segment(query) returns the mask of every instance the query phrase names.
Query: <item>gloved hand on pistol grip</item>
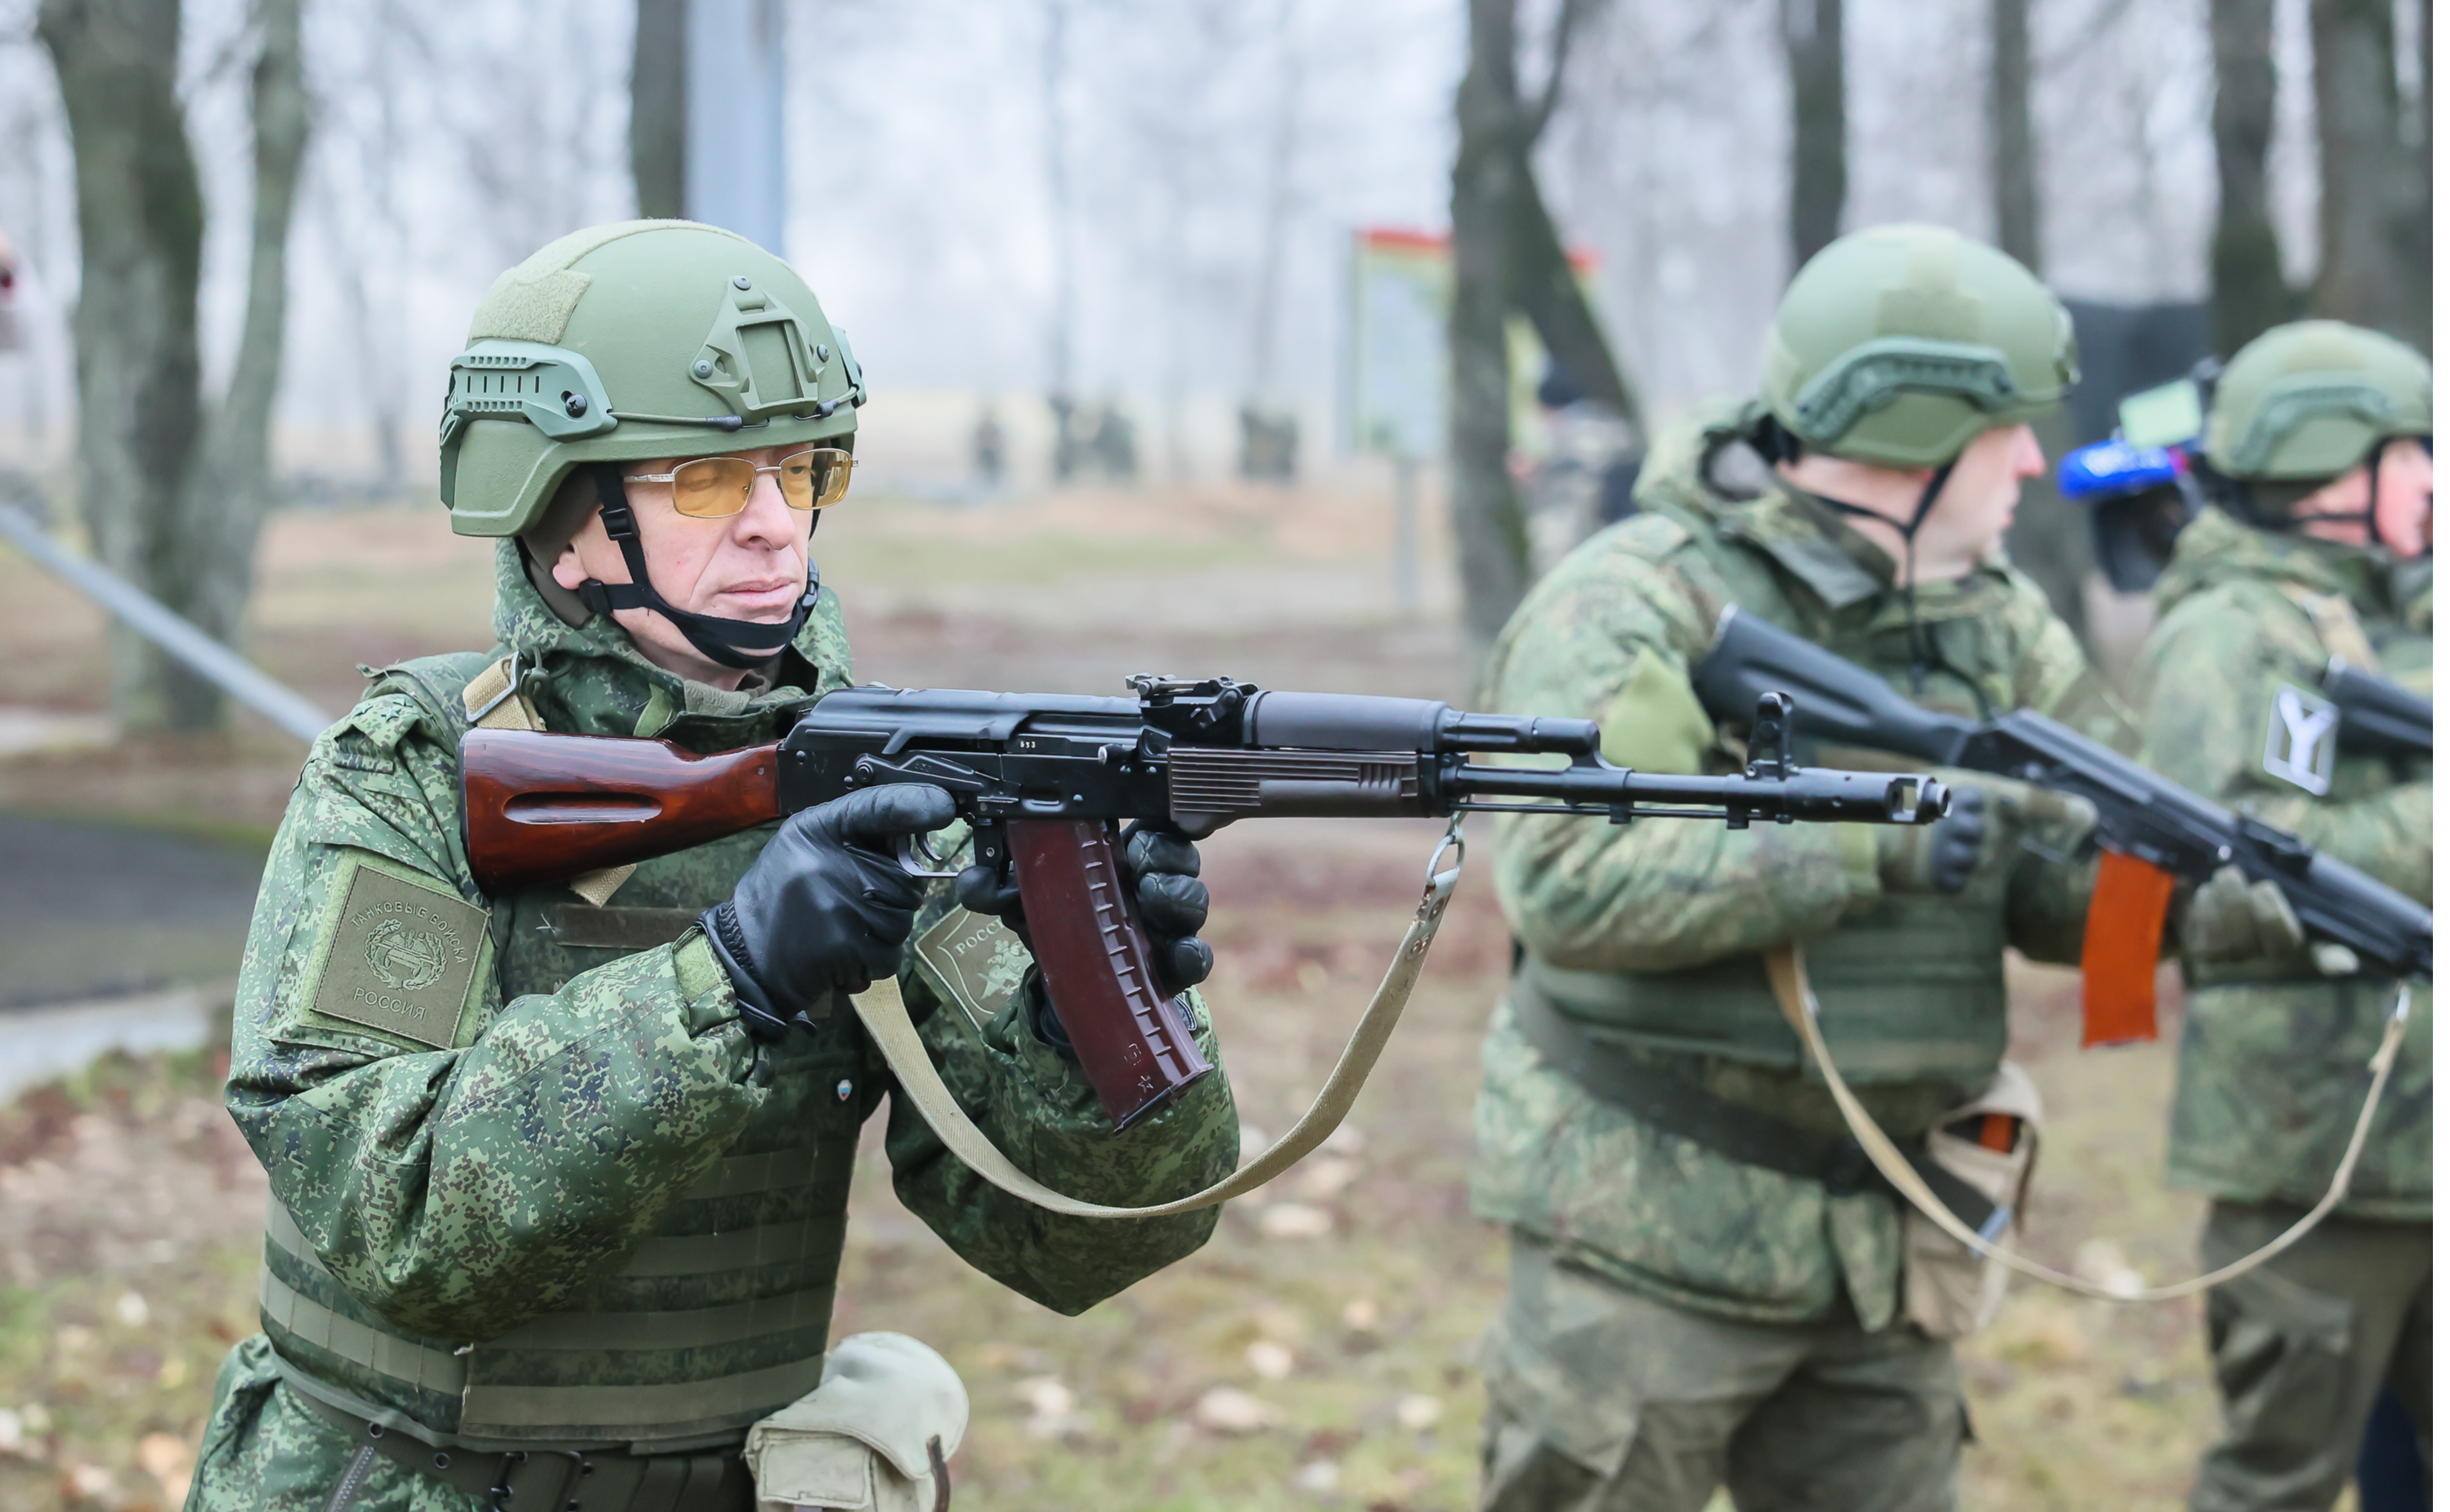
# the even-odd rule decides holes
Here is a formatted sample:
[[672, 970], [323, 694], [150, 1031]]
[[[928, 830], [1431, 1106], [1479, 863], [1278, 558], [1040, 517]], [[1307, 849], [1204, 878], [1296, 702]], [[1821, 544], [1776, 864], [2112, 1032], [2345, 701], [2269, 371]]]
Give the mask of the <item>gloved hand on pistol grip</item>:
[[2266, 880], [2250, 883], [2242, 869], [2233, 865], [2219, 869], [2187, 900], [2179, 932], [2181, 946], [2188, 960], [2200, 962], [2236, 962], [2261, 960], [2292, 960], [2306, 949], [2304, 926], [2276, 882]]
[[933, 785], [898, 784], [857, 791], [789, 816], [742, 878], [731, 899], [706, 911], [700, 920], [710, 943], [735, 986], [744, 1025], [754, 1039], [769, 1043], [784, 1037], [811, 1002], [826, 993], [855, 993], [896, 972], [922, 897], [922, 882], [908, 875], [890, 852], [893, 840], [943, 828], [956, 817], [952, 797]]
[[1966, 886], [1984, 856], [1990, 799], [1982, 788], [1969, 783], [1952, 783], [1950, 812], [1929, 825], [1884, 826], [1877, 831], [1878, 877], [1884, 892], [1955, 894]]
[[[1171, 997], [1205, 979], [1213, 968], [1213, 952], [1196, 934], [1204, 924], [1210, 904], [1206, 887], [1197, 881], [1200, 862], [1194, 843], [1171, 829], [1138, 823], [1124, 835], [1118, 860], [1152, 947], [1153, 964], [1160, 989]], [[1034, 949], [1017, 883], [1001, 879], [992, 867], [978, 865], [965, 869], [956, 881], [956, 895], [964, 908], [996, 916]]]

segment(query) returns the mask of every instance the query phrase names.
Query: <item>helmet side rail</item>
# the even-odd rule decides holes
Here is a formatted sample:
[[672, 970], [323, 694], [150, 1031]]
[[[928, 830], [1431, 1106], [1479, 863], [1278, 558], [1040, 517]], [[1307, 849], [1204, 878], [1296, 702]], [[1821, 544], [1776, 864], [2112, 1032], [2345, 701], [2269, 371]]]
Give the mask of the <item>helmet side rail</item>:
[[[1155, 986], [1146, 938], [1122, 894], [1116, 826], [1144, 821], [1200, 838], [1240, 819], [1287, 817], [1448, 817], [1474, 811], [1570, 812], [1624, 824], [1637, 817], [1709, 818], [1738, 828], [1760, 823], [1929, 824], [1947, 812], [1947, 788], [1928, 776], [1800, 767], [1788, 752], [1785, 695], [1760, 698], [1745, 769], [1718, 777], [1633, 772], [1604, 760], [1592, 721], [1469, 713], [1434, 701], [1261, 689], [1228, 679], [1136, 677], [1137, 699], [865, 687], [826, 694], [780, 742], [701, 755], [662, 741], [475, 728], [461, 742], [467, 851], [476, 882], [496, 895], [701, 844], [869, 785], [922, 782], [948, 792], [970, 827], [974, 862], [1009, 874], [1021, 890], [1036, 955], [1058, 1012], [1106, 1110], [1120, 1128], [1160, 1106], [1210, 1068]], [[903, 853], [904, 868], [924, 876], [934, 854], [916, 844]]]

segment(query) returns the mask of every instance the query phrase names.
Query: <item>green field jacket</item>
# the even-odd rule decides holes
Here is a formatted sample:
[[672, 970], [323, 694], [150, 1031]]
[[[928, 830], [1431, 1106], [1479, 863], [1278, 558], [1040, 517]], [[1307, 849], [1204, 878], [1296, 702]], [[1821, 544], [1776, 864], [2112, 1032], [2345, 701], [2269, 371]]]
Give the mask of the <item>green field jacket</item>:
[[[1843, 1134], [1842, 1120], [1771, 998], [1760, 952], [1791, 940], [1803, 941], [1836, 1059], [1892, 1134], [1911, 1140], [1994, 1075], [2006, 1041], [2005, 948], [2051, 961], [2076, 958], [2092, 868], [2046, 854], [2076, 839], [2020, 830], [2003, 801], [1974, 880], [1954, 897], [1883, 893], [1874, 830], [1855, 825], [1752, 826], [1649, 818], [1620, 827], [1569, 817], [1506, 816], [1498, 826], [1500, 901], [1525, 954], [1514, 991], [1705, 1092], [1821, 1133]], [[1705, 487], [1689, 439], [1685, 464], [1644, 480], [1639, 515], [1594, 536], [1535, 588], [1499, 638], [1487, 693], [1505, 712], [1593, 718], [1610, 761], [1671, 774], [1737, 770], [1743, 746], [1707, 718], [1689, 688], [1689, 668], [1708, 651], [1721, 606], [1732, 603], [1869, 666], [1921, 703], [1968, 714], [2034, 707], [2099, 737], [2129, 742], [2124, 717], [2036, 587], [1999, 559], [1953, 583], [1921, 586], [1909, 606], [1887, 554], [1821, 504], [1781, 486], [1733, 499]], [[1583, 1266], [1668, 1302], [1731, 1317], [1776, 1323], [1824, 1318], [1844, 1300], [1867, 1328], [1883, 1327], [1897, 1306], [1900, 1207], [1884, 1190], [1837, 1195], [1819, 1183], [1740, 1163], [1600, 1101], [1541, 1061], [1503, 1009], [1487, 1043], [1472, 1191], [1477, 1212], [1541, 1235]], [[1897, 770], [1896, 756], [1822, 747], [1798, 756], [1828, 765]], [[1925, 639], [1918, 683], [1909, 649], [1910, 618]]]
[[[970, 1264], [1047, 1308], [1076, 1313], [1200, 1246], [1216, 1214], [1112, 1222], [1054, 1216], [992, 1189], [948, 1153], [907, 1104], [846, 1001], [817, 1004], [817, 1028], [768, 1052], [763, 1081], [730, 986], [693, 921], [729, 893], [773, 826], [647, 863], [599, 909], [558, 884], [488, 897], [472, 879], [460, 833], [459, 689], [500, 652], [415, 661], [377, 674], [364, 700], [314, 745], [275, 843], [243, 960], [226, 1104], [271, 1179], [262, 1319], [280, 1370], [291, 1388], [441, 1444], [614, 1446], [656, 1452], [736, 1442], [747, 1424], [817, 1386], [845, 1236], [846, 1204], [861, 1126], [891, 1097], [884, 1142], [898, 1197]], [[1233, 1169], [1237, 1126], [1226, 1077], [1209, 1076], [1168, 1109], [1116, 1135], [1081, 1074], [1023, 1026], [1018, 993], [982, 1013], [941, 1008], [943, 983], [906, 966], [902, 984], [945, 1080], [1022, 1170], [1088, 1200], [1138, 1206], [1183, 1194]], [[541, 673], [529, 689], [547, 727], [577, 734], [658, 737], [705, 752], [775, 739], [818, 693], [850, 681], [849, 652], [830, 591], [768, 683], [726, 692], [654, 669], [607, 618], [567, 626], [535, 593], [506, 541], [497, 576], [496, 634]], [[1216, 1053], [1196, 998], [1192, 1011], [1204, 1050]], [[940, 883], [921, 925], [952, 907]]]
[[[2313, 746], [2295, 762], [2284, 702], [2304, 721], [2330, 659], [2343, 654], [2429, 698], [2432, 668], [2430, 560], [2394, 567], [2377, 553], [2247, 527], [2224, 514], [2207, 512], [2188, 526], [2157, 591], [2160, 617], [2139, 662], [2136, 694], [2149, 765], [2208, 797], [2253, 814], [2430, 906], [2433, 859], [2431, 762]], [[2234, 1202], [2311, 1205], [2330, 1183], [2370, 1081], [2366, 1070], [2396, 996], [2391, 984], [2322, 976], [2309, 954], [2293, 961], [2241, 967], [2187, 961], [2191, 989], [2171, 1121], [2169, 1170], [2174, 1185]], [[2432, 1134], [2429, 988], [2416, 989], [2409, 1033], [2342, 1212], [2365, 1217], [2429, 1219]]]

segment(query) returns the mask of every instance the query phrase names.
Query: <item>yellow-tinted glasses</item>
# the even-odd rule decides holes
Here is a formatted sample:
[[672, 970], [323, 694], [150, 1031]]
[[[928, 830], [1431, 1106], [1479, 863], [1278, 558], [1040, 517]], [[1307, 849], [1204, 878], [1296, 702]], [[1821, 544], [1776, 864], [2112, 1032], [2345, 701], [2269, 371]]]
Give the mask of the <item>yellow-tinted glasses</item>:
[[670, 483], [676, 513], [695, 518], [722, 518], [741, 514], [751, 496], [758, 473], [773, 473], [787, 506], [797, 511], [812, 511], [837, 502], [846, 496], [855, 460], [848, 452], [829, 447], [792, 453], [771, 466], [758, 466], [746, 457], [731, 456], [705, 457], [684, 462], [668, 474], [625, 475], [626, 480]]

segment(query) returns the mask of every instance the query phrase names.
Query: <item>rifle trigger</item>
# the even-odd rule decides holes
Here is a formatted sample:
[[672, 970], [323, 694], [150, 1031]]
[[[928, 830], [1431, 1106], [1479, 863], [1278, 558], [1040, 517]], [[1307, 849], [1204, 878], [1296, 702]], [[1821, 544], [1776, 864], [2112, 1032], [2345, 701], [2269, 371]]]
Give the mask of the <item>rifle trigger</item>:
[[960, 868], [947, 868], [953, 857], [937, 851], [929, 843], [931, 837], [923, 835], [906, 835], [901, 838], [897, 850], [897, 859], [904, 874], [918, 880], [940, 880], [955, 878], [960, 875]]

